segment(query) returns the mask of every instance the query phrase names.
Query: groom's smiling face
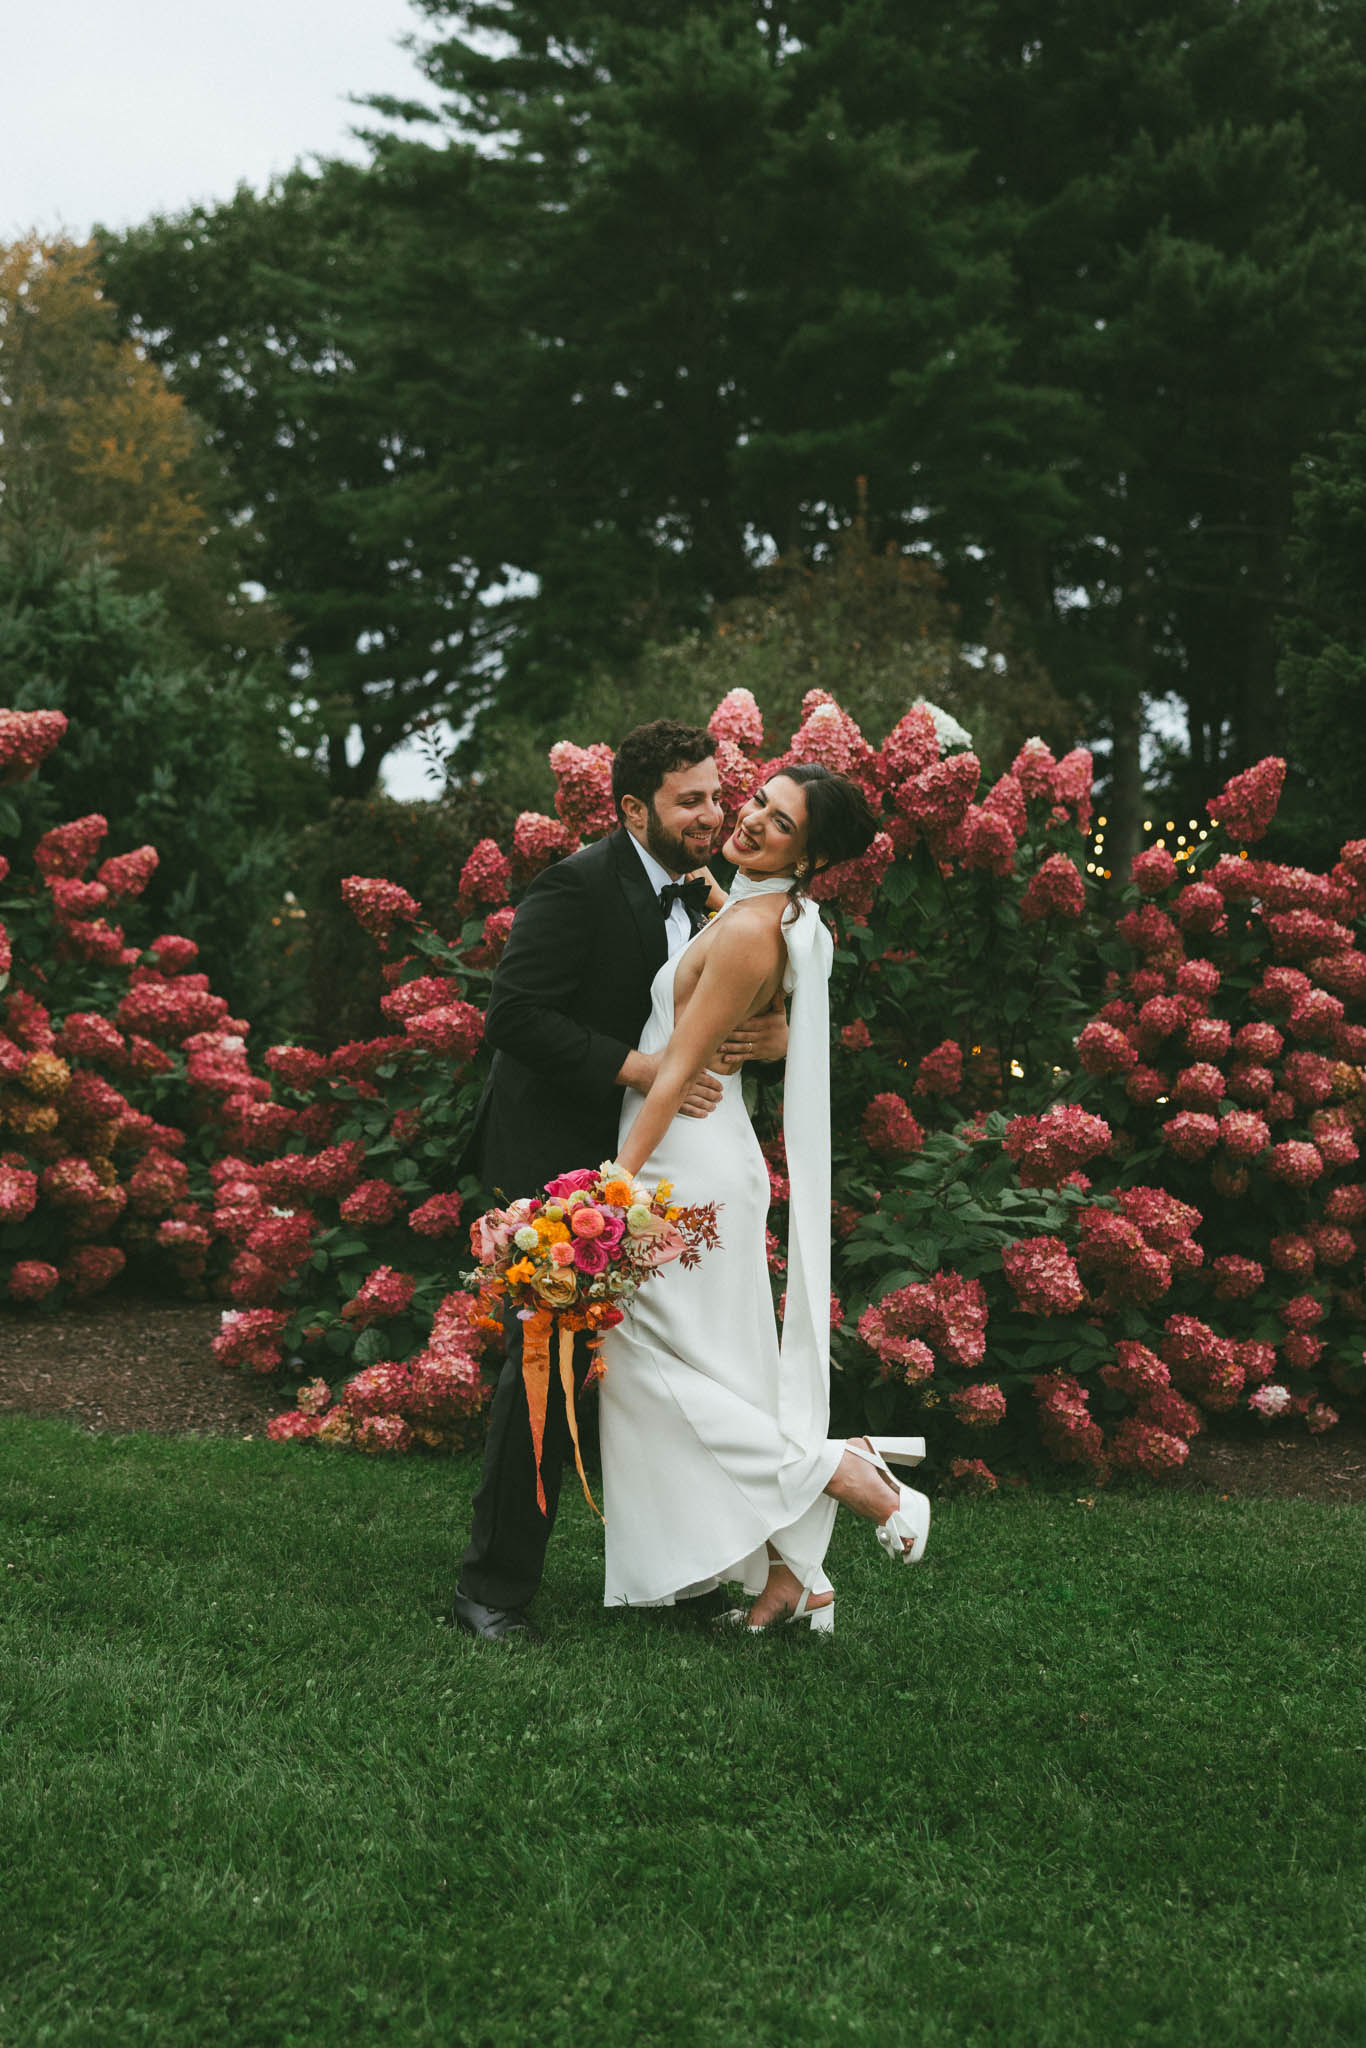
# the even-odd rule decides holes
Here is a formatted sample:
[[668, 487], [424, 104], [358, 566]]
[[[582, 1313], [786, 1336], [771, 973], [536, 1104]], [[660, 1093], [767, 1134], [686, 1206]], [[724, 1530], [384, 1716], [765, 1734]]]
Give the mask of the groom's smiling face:
[[694, 765], [667, 772], [647, 807], [628, 799], [627, 823], [661, 865], [676, 876], [705, 864], [711, 855], [723, 823], [719, 772], [714, 758], [709, 757]]

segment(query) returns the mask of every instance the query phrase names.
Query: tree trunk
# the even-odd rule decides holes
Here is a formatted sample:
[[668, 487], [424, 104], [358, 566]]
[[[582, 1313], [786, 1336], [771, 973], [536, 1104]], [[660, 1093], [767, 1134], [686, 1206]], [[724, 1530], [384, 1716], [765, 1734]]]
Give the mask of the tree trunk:
[[1116, 699], [1112, 719], [1112, 779], [1105, 844], [1106, 863], [1114, 885], [1121, 886], [1128, 880], [1132, 860], [1142, 847], [1143, 806], [1145, 799], [1142, 777], [1141, 752], [1145, 700], [1142, 686], [1147, 672], [1147, 608], [1144, 602], [1145, 577], [1141, 566], [1125, 576], [1125, 615], [1121, 628], [1121, 649], [1132, 686]]
[[1255, 554], [1257, 593], [1248, 620], [1248, 654], [1244, 699], [1236, 721], [1240, 768], [1283, 749], [1284, 738], [1276, 681], [1278, 654], [1276, 617], [1284, 586], [1284, 536], [1279, 527], [1264, 529], [1257, 539]]
[[1113, 886], [1122, 886], [1128, 879], [1132, 859], [1142, 849], [1144, 792], [1141, 765], [1141, 742], [1143, 726], [1143, 696], [1137, 687], [1115, 706], [1112, 727], [1111, 783], [1104, 842], [1105, 865], [1109, 869]]

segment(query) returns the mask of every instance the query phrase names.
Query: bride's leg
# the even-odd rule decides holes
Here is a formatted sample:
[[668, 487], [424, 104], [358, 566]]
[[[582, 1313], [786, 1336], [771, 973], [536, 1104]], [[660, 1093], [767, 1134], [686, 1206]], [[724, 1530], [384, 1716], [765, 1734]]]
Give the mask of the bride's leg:
[[[862, 1518], [882, 1524], [899, 1506], [899, 1493], [877, 1467], [847, 1449], [825, 1491], [840, 1503]], [[860, 1442], [867, 1444], [868, 1438], [859, 1438]]]
[[864, 1437], [847, 1439], [848, 1445], [825, 1492], [877, 1526], [877, 1540], [890, 1557], [904, 1564], [918, 1563], [923, 1556], [930, 1525], [930, 1503], [926, 1496], [895, 1481], [871, 1438]]
[[[764, 1590], [749, 1612], [748, 1623], [751, 1628], [762, 1628], [795, 1611], [802, 1594], [802, 1582], [784, 1562], [770, 1542], [766, 1547], [770, 1561], [767, 1581]], [[809, 1594], [806, 1612], [812, 1612], [832, 1604], [835, 1593], [830, 1589]]]

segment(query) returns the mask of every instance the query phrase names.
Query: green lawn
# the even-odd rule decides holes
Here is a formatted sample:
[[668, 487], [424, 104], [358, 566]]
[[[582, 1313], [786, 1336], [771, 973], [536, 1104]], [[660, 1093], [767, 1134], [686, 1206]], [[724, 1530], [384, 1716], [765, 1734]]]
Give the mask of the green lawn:
[[372, 1462], [302, 1446], [86, 1437], [62, 1423], [6, 1422], [0, 1445], [5, 1783], [0, 1869], [0, 2041], [7, 2043], [412, 2043], [953, 2044], [1359, 2044], [1366, 2036], [1366, 1852], [1363, 1848], [1366, 1509], [1153, 1495], [1047, 1496], [941, 1507], [927, 1565], [911, 1573], [889, 1567], [866, 1530], [842, 1517], [831, 1564], [841, 1592], [836, 1639], [712, 1640], [655, 1616], [602, 1612], [596, 1526], [569, 1493], [541, 1606], [549, 1648], [492, 1651], [438, 1627], [474, 1474], [469, 1463]]

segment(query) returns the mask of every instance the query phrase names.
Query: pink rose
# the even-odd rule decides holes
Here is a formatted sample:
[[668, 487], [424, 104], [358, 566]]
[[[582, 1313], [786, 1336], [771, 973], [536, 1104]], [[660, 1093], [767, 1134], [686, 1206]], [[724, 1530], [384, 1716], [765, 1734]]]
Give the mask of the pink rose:
[[601, 1235], [605, 1227], [606, 1219], [602, 1211], [591, 1204], [585, 1203], [576, 1208], [571, 1219], [571, 1229], [576, 1237], [586, 1240], [596, 1239]]
[[602, 1217], [602, 1227], [599, 1233], [599, 1240], [606, 1248], [613, 1249], [622, 1241], [626, 1227], [624, 1214], [616, 1211], [608, 1210], [596, 1212]]
[[558, 1267], [565, 1267], [573, 1264], [575, 1260], [575, 1246], [571, 1243], [566, 1241], [553, 1244], [548, 1251], [551, 1263]]
[[470, 1227], [471, 1250], [480, 1264], [488, 1265], [496, 1261], [508, 1243], [512, 1233], [512, 1227], [504, 1213], [496, 1209], [492, 1209], [475, 1220]]
[[591, 1169], [577, 1169], [563, 1173], [545, 1184], [545, 1195], [558, 1200], [572, 1193], [585, 1190], [593, 1185], [598, 1175]]
[[580, 1271], [590, 1275], [601, 1274], [610, 1264], [610, 1255], [606, 1246], [597, 1238], [581, 1239], [573, 1248], [572, 1255], [574, 1264]]

